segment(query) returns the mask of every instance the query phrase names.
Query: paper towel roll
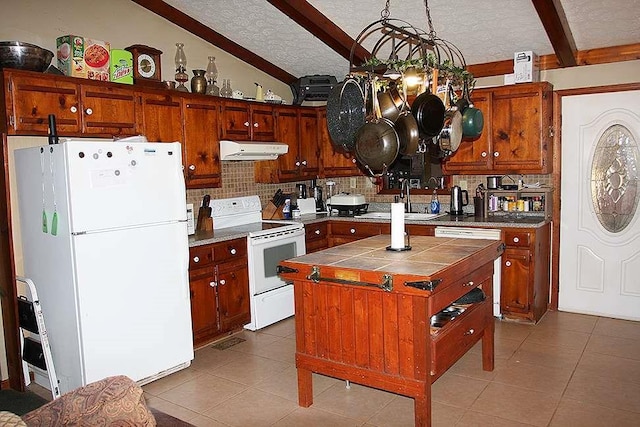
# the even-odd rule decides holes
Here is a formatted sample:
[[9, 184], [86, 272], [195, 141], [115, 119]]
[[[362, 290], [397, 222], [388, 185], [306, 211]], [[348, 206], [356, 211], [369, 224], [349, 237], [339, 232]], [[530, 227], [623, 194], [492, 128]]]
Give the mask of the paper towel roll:
[[404, 249], [405, 245], [405, 241], [404, 204], [402, 203], [391, 203], [391, 249]]

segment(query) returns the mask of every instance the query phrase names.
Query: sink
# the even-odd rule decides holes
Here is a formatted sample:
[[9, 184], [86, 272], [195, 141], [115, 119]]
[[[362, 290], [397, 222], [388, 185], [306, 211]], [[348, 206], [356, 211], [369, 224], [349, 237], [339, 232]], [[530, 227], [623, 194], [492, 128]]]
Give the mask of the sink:
[[[439, 214], [419, 213], [413, 212], [415, 213], [405, 213], [404, 216], [405, 220], [421, 220], [425, 221], [434, 219], [445, 214]], [[356, 218], [369, 219], [385, 219], [390, 220], [391, 216], [391, 212], [371, 212], [361, 215], [357, 215]]]

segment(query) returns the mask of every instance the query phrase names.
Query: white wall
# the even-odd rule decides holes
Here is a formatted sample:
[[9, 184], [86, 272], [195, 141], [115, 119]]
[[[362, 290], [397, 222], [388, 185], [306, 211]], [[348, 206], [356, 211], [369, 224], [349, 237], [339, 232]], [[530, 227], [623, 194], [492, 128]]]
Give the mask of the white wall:
[[122, 49], [133, 44], [141, 44], [153, 47], [162, 51], [161, 64], [163, 80], [174, 80], [175, 68], [174, 59], [176, 50], [175, 43], [183, 42], [187, 60], [188, 75], [193, 76], [191, 69], [206, 69], [208, 62], [208, 56], [215, 56], [219, 73], [217, 86], [221, 86], [222, 79], [231, 79], [233, 89], [238, 89], [251, 96], [255, 93], [255, 82], [261, 83], [265, 91], [270, 89], [288, 103], [292, 102], [292, 94], [288, 85], [277, 80], [223, 51], [129, 0], [90, 1], [86, 0], [1, 0], [0, 5], [0, 40], [11, 40], [32, 43], [56, 52], [55, 39], [61, 35], [72, 34], [110, 42], [112, 48]]

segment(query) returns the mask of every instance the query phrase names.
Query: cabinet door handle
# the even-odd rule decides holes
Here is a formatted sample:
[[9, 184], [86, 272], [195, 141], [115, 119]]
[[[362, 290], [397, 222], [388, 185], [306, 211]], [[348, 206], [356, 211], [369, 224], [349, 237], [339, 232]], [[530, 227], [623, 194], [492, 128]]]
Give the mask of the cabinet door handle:
[[247, 127], [249, 127], [250, 124], [247, 120], [245, 123], [244, 121], [244, 126]]
[[191, 164], [192, 165], [189, 165], [188, 169], [191, 171], [195, 171], [196, 168], [195, 165]]
[[351, 234], [355, 234], [356, 230], [353, 228], [351, 228], [350, 231]]
[[302, 163], [303, 166], [306, 166], [307, 165], [307, 161], [305, 160], [303, 160]]
[[196, 255], [193, 259], [194, 263], [198, 263], [200, 260], [201, 259], [197, 256]]
[[481, 153], [481, 157], [485, 158], [486, 156], [487, 158], [487, 153], [488, 152], [484, 151]]
[[78, 110], [76, 106], [72, 106], [71, 105], [70, 110], [72, 113], [76, 113]]
[[511, 261], [506, 261], [505, 264], [505, 266], [510, 267], [511, 265]]
[[471, 328], [471, 329], [467, 330], [469, 331], [464, 332], [464, 334], [462, 335], [468, 336], [473, 335], [475, 332], [475, 330]]
[[217, 287], [217, 283], [216, 281], [212, 281], [211, 283], [210, 281], [210, 287]]
[[259, 126], [260, 125], [256, 122], [254, 122], [253, 125], [254, 128], [258, 128]]
[[93, 112], [91, 108], [87, 108], [86, 110], [85, 108], [85, 113], [88, 115], [92, 115]]
[[499, 152], [494, 152], [494, 157], [499, 157], [500, 153], [499, 155]]
[[321, 233], [319, 229], [318, 229], [313, 232], [317, 235], [321, 235], [319, 234]]
[[226, 280], [225, 279], [221, 279], [219, 282], [219, 283], [221, 286], [226, 284]]
[[296, 166], [300, 166], [301, 164], [300, 160], [299, 162], [298, 160], [295, 164]]
[[235, 248], [230, 248], [229, 252], [230, 252], [231, 255], [236, 255], [237, 251]]
[[521, 240], [517, 237], [514, 237], [513, 240], [514, 243], [517, 243]]
[[470, 281], [468, 282], [464, 284], [463, 283], [463, 287], [470, 287], [474, 286], [474, 282], [472, 281]]

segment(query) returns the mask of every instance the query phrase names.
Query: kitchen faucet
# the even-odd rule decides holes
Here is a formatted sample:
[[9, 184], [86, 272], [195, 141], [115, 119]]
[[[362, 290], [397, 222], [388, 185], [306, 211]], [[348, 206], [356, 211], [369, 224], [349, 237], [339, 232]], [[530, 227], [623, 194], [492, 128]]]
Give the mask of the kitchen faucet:
[[410, 213], [411, 211], [410, 190], [409, 180], [408, 179], [404, 179], [401, 184], [399, 197], [404, 200], [404, 190], [406, 185], [406, 201], [404, 201], [405, 208], [405, 212]]

